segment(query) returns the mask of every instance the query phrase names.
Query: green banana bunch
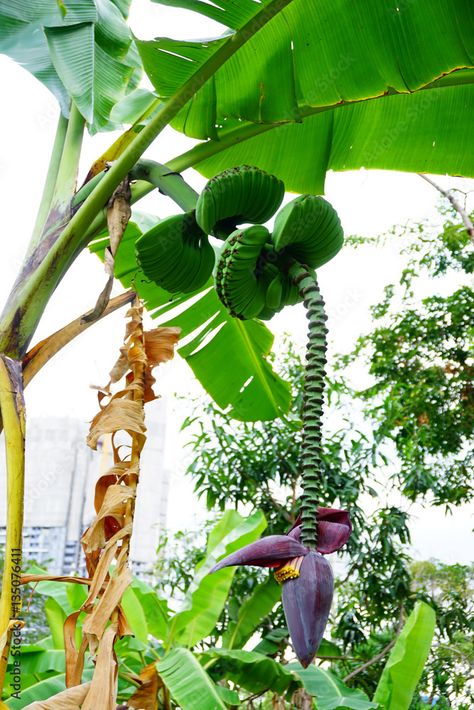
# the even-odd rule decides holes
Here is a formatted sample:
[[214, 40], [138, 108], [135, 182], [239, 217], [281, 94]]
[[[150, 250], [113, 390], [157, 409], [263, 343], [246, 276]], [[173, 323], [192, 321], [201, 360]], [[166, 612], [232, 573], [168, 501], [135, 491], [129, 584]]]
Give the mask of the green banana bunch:
[[[242, 319], [257, 317], [267, 320], [284, 307], [303, 301], [300, 290], [289, 275], [290, 266], [296, 262], [305, 264], [310, 275], [339, 251], [343, 243], [343, 233], [337, 212], [322, 196], [302, 195], [290, 202], [277, 214], [272, 235], [262, 226], [233, 231], [226, 240], [219, 259], [216, 274], [216, 288], [218, 297], [233, 315]], [[266, 221], [282, 202], [284, 186], [278, 179], [253, 167], [243, 166], [225, 171], [209, 181], [197, 202], [196, 219], [203, 230], [223, 238], [238, 223]]]
[[136, 243], [137, 259], [143, 270], [145, 276], [170, 293], [182, 292], [187, 293], [194, 291], [204, 285], [211, 275], [215, 261], [215, 254], [206, 234], [201, 230], [197, 223], [193, 211], [167, 218], [139, 237]]
[[200, 227], [208, 234], [224, 239], [240, 225], [247, 223], [265, 223], [276, 211], [284, 198], [284, 185], [282, 181], [260, 169], [255, 167], [245, 165], [223, 171], [210, 180], [199, 197], [196, 206], [196, 219]]
[[330, 203], [321, 197], [312, 195], [301, 195], [285, 206], [276, 217], [272, 237], [275, 249], [278, 253], [282, 252], [300, 262], [312, 268], [316, 269], [334, 257], [343, 245], [343, 232], [338, 215]]
[[[216, 257], [207, 235], [212, 234], [225, 240], [218, 262], [215, 277], [217, 295], [233, 316], [243, 319], [254, 318], [269, 319], [287, 305], [292, 305], [302, 300], [300, 289], [288, 272], [294, 263], [304, 264], [309, 274], [314, 274], [313, 270], [330, 260], [343, 245], [343, 233], [337, 213], [331, 205], [321, 197], [310, 195], [299, 196], [287, 205], [276, 215], [273, 235], [261, 224], [272, 216], [281, 204], [284, 194], [284, 185], [282, 181], [258, 168], [245, 165], [223, 171], [208, 182], [197, 201], [195, 211], [167, 218], [140, 237], [136, 243], [137, 259], [147, 277], [169, 292], [192, 292], [204, 285], [212, 273]], [[251, 222], [256, 226], [236, 230], [237, 225]]]
[[265, 306], [265, 290], [263, 281], [258, 274], [260, 261], [264, 247], [269, 237], [269, 232], [264, 226], [257, 225], [241, 230], [234, 231], [225, 242], [218, 260], [215, 276], [215, 285], [218, 297], [233, 316], [242, 319], [249, 319], [258, 316]]

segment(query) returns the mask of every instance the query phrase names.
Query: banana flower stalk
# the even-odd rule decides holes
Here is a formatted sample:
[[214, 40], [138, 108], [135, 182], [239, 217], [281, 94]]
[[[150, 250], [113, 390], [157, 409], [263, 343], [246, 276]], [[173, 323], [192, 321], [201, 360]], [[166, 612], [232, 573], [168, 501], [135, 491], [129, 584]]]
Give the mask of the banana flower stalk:
[[246, 546], [222, 559], [210, 570], [211, 574], [227, 566], [245, 565], [275, 568], [274, 578], [282, 585], [282, 600], [289, 632], [296, 655], [303, 666], [307, 667], [314, 658], [323, 636], [331, 607], [334, 585], [330, 563], [322, 556], [340, 549], [347, 541], [353, 528], [347, 511], [325, 508], [318, 508], [316, 517], [318, 530], [317, 546], [315, 550], [310, 549], [300, 541], [302, 528], [300, 515], [286, 535], [274, 535], [263, 538]]

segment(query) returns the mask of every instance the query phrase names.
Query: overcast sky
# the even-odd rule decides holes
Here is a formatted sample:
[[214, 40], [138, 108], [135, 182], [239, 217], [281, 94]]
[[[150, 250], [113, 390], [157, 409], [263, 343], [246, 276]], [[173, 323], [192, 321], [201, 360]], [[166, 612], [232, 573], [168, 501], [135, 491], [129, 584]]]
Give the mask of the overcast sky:
[[[0, 195], [2, 215], [2, 258], [0, 262], [0, 301], [5, 301], [23, 257], [34, 222], [54, 136], [58, 112], [55, 100], [44, 87], [11, 61], [0, 56], [3, 101], [0, 113]], [[89, 385], [105, 383], [123, 336], [123, 313], [119, 312], [91, 328], [42, 371], [26, 391], [29, 417], [51, 415], [72, 416], [88, 422], [94, 414], [97, 400]], [[326, 195], [338, 211], [347, 234], [377, 235], [396, 224], [435, 218], [439, 195], [416, 175], [362, 170], [357, 172], [328, 174]], [[397, 278], [402, 263], [395, 245], [389, 244], [383, 249], [346, 250], [320, 271], [320, 282], [327, 304], [332, 351], [347, 351], [356, 336], [370, 327], [369, 305], [380, 299], [384, 285]], [[105, 281], [102, 265], [96, 257], [83, 253], [77, 260], [51, 300], [35, 338], [35, 342], [92, 307]], [[449, 561], [469, 561], [472, 557], [466, 543], [472, 525], [466, 508], [446, 522], [441, 510], [424, 510], [416, 506], [412, 525], [414, 552], [419, 557], [436, 557]], [[184, 39], [209, 36], [220, 32], [219, 25], [190, 13], [141, 0], [132, 2], [131, 26], [137, 37], [148, 39], [158, 35], [169, 35]], [[186, 363], [178, 358], [159, 370], [159, 390], [166, 395], [168, 415], [167, 465], [179, 472], [183, 467], [182, 438], [177, 433], [186, 409], [186, 402], [175, 403], [174, 391], [182, 395], [200, 392]], [[170, 499], [170, 522], [173, 529], [191, 525], [196, 507], [189, 482], [178, 477]], [[286, 331], [300, 343], [305, 342], [306, 320], [301, 307], [292, 307], [271, 321], [277, 347]], [[146, 155], [162, 162], [186, 150], [194, 143], [170, 129], [162, 134]], [[90, 164], [114, 139], [113, 133], [86, 139], [80, 176], [82, 180]], [[163, 216], [176, 212], [172, 202], [154, 193], [141, 202], [139, 208]], [[199, 191], [206, 182], [197, 173], [188, 170], [184, 177]], [[438, 182], [447, 187], [473, 187], [466, 181], [440, 177]]]

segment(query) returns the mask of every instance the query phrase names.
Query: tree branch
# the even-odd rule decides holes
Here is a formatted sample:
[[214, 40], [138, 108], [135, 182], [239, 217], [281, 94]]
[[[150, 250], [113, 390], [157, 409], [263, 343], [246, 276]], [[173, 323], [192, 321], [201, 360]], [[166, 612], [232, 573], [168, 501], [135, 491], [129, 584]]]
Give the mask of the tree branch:
[[397, 627], [395, 631], [394, 638], [377, 654], [343, 678], [343, 682], [345, 683], [368, 668], [382, 659], [394, 646], [402, 629], [404, 616], [404, 607], [402, 606]]
[[442, 195], [447, 199], [448, 199], [454, 209], [460, 216], [471, 241], [474, 243], [474, 225], [466, 211], [452, 193], [452, 192], [443, 188], [425, 174], [418, 173], [418, 175], [432, 186]]

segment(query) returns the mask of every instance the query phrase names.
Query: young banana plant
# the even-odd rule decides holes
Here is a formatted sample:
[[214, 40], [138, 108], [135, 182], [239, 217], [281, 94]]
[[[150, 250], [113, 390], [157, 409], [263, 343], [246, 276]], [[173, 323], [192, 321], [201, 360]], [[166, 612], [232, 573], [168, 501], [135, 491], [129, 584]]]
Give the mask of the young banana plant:
[[305, 667], [313, 660], [322, 638], [329, 614], [333, 595], [333, 577], [331, 567], [322, 554], [336, 550], [346, 543], [351, 531], [350, 519], [346, 511], [327, 511], [330, 520], [322, 518], [317, 499], [318, 482], [322, 469], [321, 431], [326, 355], [326, 317], [315, 270], [335, 256], [343, 245], [343, 232], [337, 212], [324, 198], [312, 195], [298, 196], [276, 215], [272, 234], [262, 223], [274, 215], [283, 198], [284, 186], [280, 180], [254, 167], [242, 166], [226, 171], [210, 180], [197, 200], [195, 212], [166, 220], [140, 238], [136, 243], [138, 259], [149, 278], [168, 290], [188, 292], [205, 284], [212, 269], [211, 259], [204, 255], [210, 247], [207, 235], [225, 239], [214, 270], [216, 294], [232, 316], [243, 320], [254, 318], [269, 319], [283, 307], [303, 301], [309, 322], [304, 391], [303, 421], [304, 433], [301, 457], [302, 487], [301, 513], [296, 526], [287, 535], [264, 538], [221, 560], [211, 572], [236, 564], [254, 564], [276, 568], [275, 577], [283, 585], [282, 598], [289, 631], [297, 657]]

